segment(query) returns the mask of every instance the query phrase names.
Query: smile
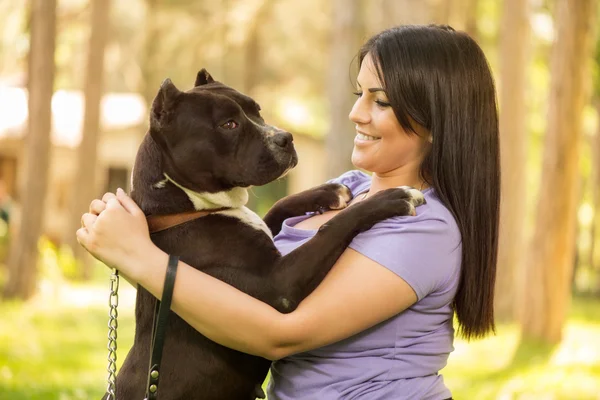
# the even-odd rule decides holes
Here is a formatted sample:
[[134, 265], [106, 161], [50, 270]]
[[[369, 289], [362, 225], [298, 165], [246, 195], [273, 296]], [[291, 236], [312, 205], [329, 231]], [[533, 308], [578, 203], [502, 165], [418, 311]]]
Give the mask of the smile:
[[357, 139], [363, 141], [371, 141], [380, 140], [381, 138], [379, 137], [371, 136], [358, 132], [356, 136]]

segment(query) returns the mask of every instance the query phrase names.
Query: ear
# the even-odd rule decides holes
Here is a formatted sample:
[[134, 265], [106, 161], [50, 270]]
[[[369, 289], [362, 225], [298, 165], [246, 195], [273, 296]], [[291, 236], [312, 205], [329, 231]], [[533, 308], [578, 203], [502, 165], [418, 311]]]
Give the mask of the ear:
[[182, 93], [182, 92], [178, 90], [169, 78], [168, 78], [163, 81], [159, 90], [151, 106], [151, 123], [160, 123], [164, 118], [172, 109], [177, 100]]
[[194, 87], [200, 86], [214, 82], [214, 80], [207, 70], [203, 68], [203, 69], [198, 72], [195, 83]]

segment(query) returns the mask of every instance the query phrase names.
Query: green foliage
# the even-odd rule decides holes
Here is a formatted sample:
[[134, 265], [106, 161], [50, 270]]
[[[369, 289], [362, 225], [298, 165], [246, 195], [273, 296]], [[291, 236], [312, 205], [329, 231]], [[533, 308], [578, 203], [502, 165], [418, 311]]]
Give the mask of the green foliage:
[[38, 250], [40, 254], [40, 264], [42, 268], [41, 274], [49, 278], [53, 277], [59, 279], [62, 277], [69, 279], [76, 279], [80, 278], [82, 267], [78, 265], [77, 261], [73, 254], [72, 250], [67, 246], [58, 247], [46, 238], [42, 237], [39, 241], [38, 246]]
[[10, 241], [10, 236], [9, 232], [8, 225], [3, 219], [0, 219], [0, 264], [4, 263], [8, 254], [8, 248]]
[[263, 186], [257, 187], [252, 187], [249, 191], [249, 201], [247, 205], [250, 209], [254, 210], [259, 216], [263, 217], [276, 201], [277, 201], [286, 195], [288, 191], [287, 186], [288, 185], [287, 178], [282, 178]]

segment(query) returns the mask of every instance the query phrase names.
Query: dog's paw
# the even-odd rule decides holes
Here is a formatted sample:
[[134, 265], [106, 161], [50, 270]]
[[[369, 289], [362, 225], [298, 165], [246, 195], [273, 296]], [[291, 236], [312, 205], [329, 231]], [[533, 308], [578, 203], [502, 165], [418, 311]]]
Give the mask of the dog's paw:
[[327, 184], [332, 185], [332, 189], [337, 196], [337, 204], [330, 205], [330, 208], [336, 210], [342, 209], [347, 207], [349, 202], [351, 201], [353, 197], [350, 189], [346, 186], [342, 184]]
[[369, 229], [373, 224], [388, 218], [403, 216], [416, 216], [416, 207], [426, 203], [423, 194], [419, 191], [411, 187], [404, 186], [382, 190], [362, 201], [351, 208], [358, 214], [357, 219], [361, 221], [360, 225], [362, 229]]
[[404, 190], [408, 194], [405, 199], [411, 206], [410, 215], [415, 216], [416, 214], [416, 207], [427, 203], [422, 192], [412, 187], [408, 186], [400, 186], [399, 188]]
[[353, 197], [349, 188], [343, 184], [331, 183], [327, 183], [310, 190], [313, 192], [311, 197], [313, 197], [314, 211], [321, 212], [329, 210], [340, 210], [346, 208]]

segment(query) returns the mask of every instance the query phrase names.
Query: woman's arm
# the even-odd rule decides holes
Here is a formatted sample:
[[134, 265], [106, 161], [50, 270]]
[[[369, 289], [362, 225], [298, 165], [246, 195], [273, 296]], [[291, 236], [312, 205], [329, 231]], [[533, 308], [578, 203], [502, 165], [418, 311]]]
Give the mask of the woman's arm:
[[[198, 331], [212, 340], [230, 348], [271, 359], [276, 359], [338, 341], [360, 332], [401, 312], [416, 301], [416, 295], [410, 286], [394, 273], [351, 249], [347, 249], [319, 287], [291, 314], [282, 314], [266, 304], [217, 279], [180, 262], [173, 296], [172, 309]], [[119, 200], [109, 199], [105, 210], [98, 217], [86, 214], [83, 228], [77, 232], [79, 242], [95, 256], [109, 265], [113, 265], [157, 297], [161, 298], [168, 256], [150, 242], [144, 216], [135, 203], [123, 193], [118, 193]]]

